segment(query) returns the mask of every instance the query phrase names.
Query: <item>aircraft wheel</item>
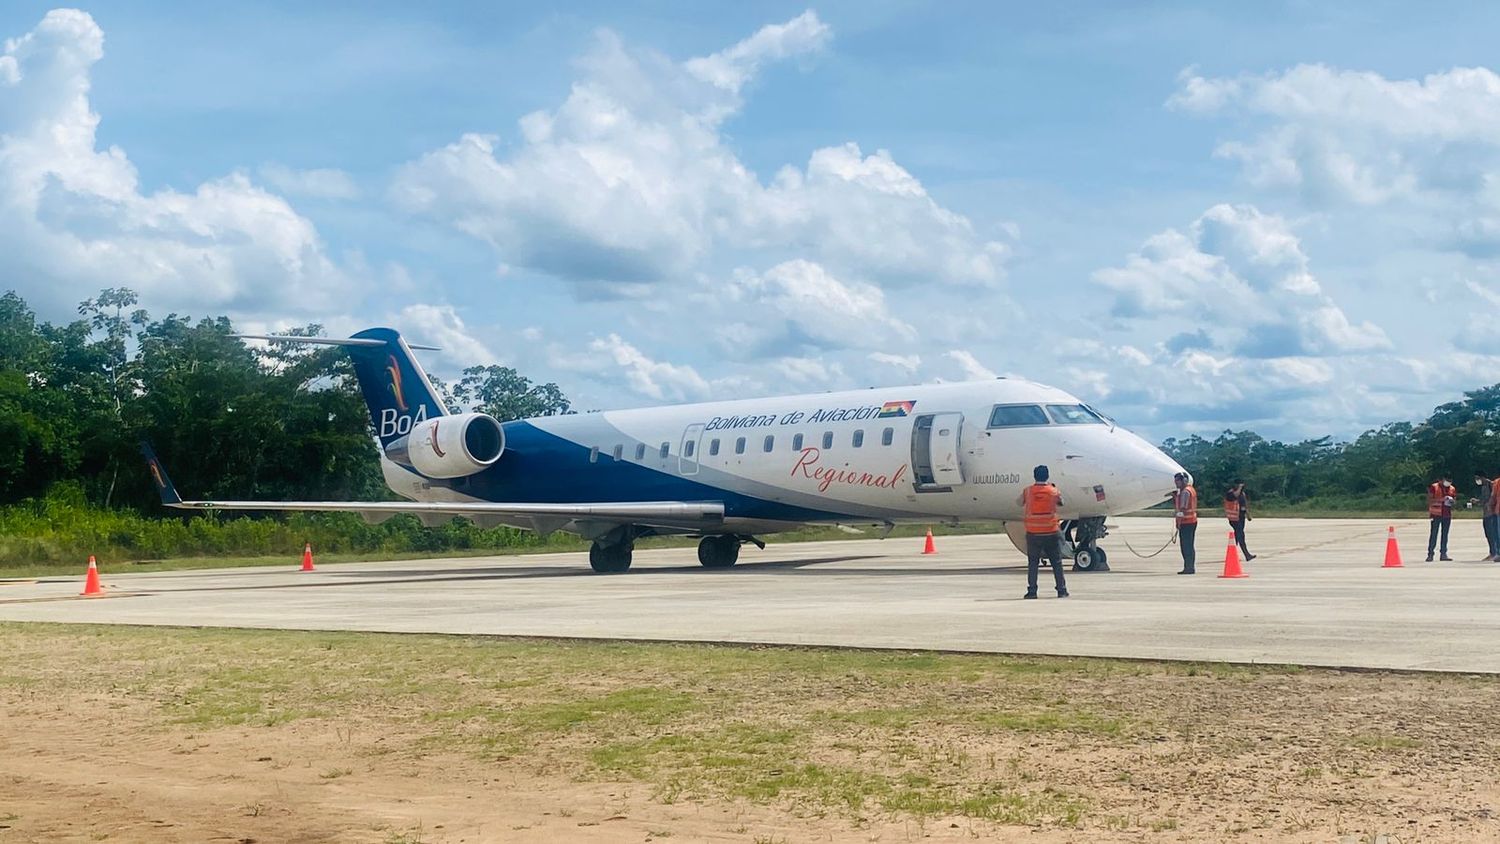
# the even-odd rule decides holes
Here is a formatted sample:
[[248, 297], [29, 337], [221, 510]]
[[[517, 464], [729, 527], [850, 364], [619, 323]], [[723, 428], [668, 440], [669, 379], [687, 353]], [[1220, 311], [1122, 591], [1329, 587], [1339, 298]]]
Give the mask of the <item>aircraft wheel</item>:
[[619, 573], [627, 571], [631, 567], [633, 552], [633, 545], [626, 543], [605, 546], [595, 542], [590, 548], [589, 557], [591, 566], [596, 573]]
[[740, 545], [738, 537], [725, 535], [705, 537], [700, 541], [698, 552], [700, 564], [706, 568], [727, 568], [733, 566], [737, 561]]
[[1074, 570], [1082, 572], [1107, 571], [1107, 553], [1101, 548], [1090, 549], [1080, 549], [1075, 552], [1074, 559]]

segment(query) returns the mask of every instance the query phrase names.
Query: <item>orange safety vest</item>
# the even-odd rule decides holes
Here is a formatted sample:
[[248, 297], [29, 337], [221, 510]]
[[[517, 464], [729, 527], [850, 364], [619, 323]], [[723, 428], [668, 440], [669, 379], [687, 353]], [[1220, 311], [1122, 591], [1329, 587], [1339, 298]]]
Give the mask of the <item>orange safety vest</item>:
[[1197, 506], [1197, 494], [1195, 488], [1191, 485], [1187, 485], [1176, 493], [1174, 500], [1175, 510], [1183, 514], [1176, 517], [1176, 525], [1198, 524]]
[[1435, 518], [1441, 518], [1444, 514], [1444, 499], [1447, 494], [1440, 483], [1432, 483], [1428, 489], [1428, 512], [1430, 517]]
[[1241, 510], [1238, 495], [1232, 493], [1224, 499], [1224, 510], [1226, 518], [1230, 522], [1235, 522], [1239, 520]]
[[1024, 508], [1026, 533], [1031, 534], [1050, 534], [1059, 532], [1058, 507], [1061, 497], [1054, 485], [1050, 484], [1037, 483], [1028, 488], [1025, 493], [1025, 504]]

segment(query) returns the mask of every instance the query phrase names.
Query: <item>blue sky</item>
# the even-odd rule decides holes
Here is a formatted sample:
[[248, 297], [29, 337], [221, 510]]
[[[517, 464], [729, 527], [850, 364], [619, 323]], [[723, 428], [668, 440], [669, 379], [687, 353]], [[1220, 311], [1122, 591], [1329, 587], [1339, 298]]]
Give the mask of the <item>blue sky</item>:
[[1354, 434], [1389, 420], [1418, 418], [1470, 388], [1499, 382], [1500, 78], [1489, 67], [1500, 9], [1476, 3], [1411, 9], [1395, 4], [953, 4], [934, 14], [926, 4], [886, 2], [804, 4], [580, 3], [549, 9], [514, 3], [99, 3], [71, 11], [15, 0], [0, 7], [0, 82], [0, 287], [14, 287], [54, 320], [103, 286], [134, 286], [152, 313], [230, 314], [249, 330], [321, 322], [337, 333], [380, 322], [444, 347], [432, 368], [449, 377], [465, 364], [501, 362], [560, 385], [584, 407], [595, 408], [1010, 374], [1063, 386], [1155, 438], [1246, 427], [1281, 437]]

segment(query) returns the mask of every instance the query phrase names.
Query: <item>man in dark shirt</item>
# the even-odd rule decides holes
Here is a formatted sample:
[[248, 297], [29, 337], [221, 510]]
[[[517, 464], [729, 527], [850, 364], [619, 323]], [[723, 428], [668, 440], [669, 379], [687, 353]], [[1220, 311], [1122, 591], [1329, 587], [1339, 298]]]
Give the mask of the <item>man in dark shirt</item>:
[[1226, 517], [1233, 530], [1236, 541], [1242, 553], [1243, 559], [1248, 562], [1257, 558], [1247, 550], [1245, 526], [1249, 519], [1248, 498], [1244, 491], [1245, 483], [1241, 480], [1235, 479], [1225, 493], [1223, 502]]

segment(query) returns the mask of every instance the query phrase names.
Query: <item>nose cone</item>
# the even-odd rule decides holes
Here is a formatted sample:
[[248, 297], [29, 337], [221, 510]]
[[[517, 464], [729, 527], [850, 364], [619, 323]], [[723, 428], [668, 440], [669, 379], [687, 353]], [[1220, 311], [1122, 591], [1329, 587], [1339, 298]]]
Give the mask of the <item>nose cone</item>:
[[1123, 434], [1120, 445], [1112, 454], [1111, 467], [1114, 485], [1108, 489], [1108, 509], [1110, 514], [1117, 515], [1138, 511], [1159, 503], [1167, 498], [1175, 489], [1174, 477], [1185, 469], [1159, 449], [1132, 433], [1117, 428], [1115, 434]]

